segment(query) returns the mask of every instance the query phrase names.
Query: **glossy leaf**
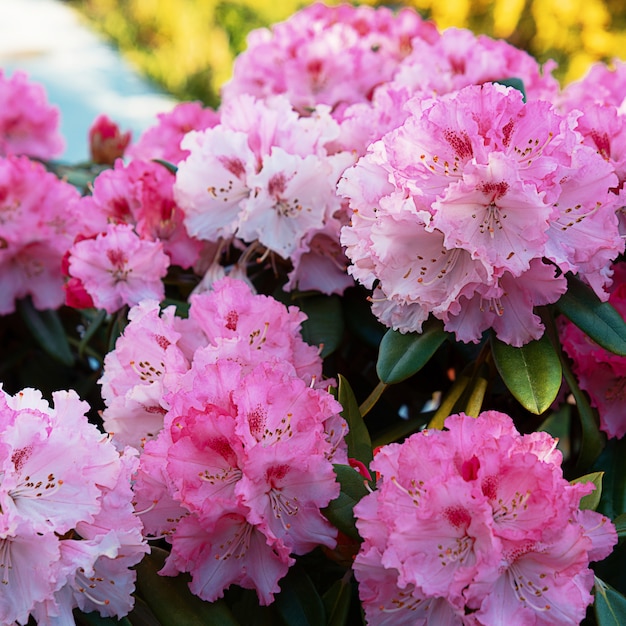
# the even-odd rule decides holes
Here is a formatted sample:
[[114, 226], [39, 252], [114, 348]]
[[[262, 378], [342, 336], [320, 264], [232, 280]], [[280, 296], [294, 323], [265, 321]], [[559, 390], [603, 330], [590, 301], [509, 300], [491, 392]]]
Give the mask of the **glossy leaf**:
[[559, 311], [567, 317], [593, 340], [608, 351], [626, 357], [626, 322], [619, 313], [610, 303], [600, 301], [592, 289], [574, 277], [568, 277], [568, 291], [562, 295], [556, 305]]
[[598, 427], [597, 419], [594, 411], [590, 405], [587, 396], [580, 388], [576, 379], [571, 371], [567, 362], [563, 356], [561, 356], [562, 368], [564, 378], [575, 400], [578, 413], [581, 424], [582, 434], [582, 438], [581, 447], [578, 455], [577, 466], [582, 469], [590, 467], [600, 454], [603, 447], [603, 436]]
[[356, 528], [353, 510], [354, 506], [369, 492], [366, 486], [366, 481], [361, 474], [348, 465], [335, 464], [334, 467], [337, 479], [341, 486], [341, 491], [339, 497], [334, 500], [322, 511], [326, 518], [339, 530], [353, 539], [360, 540], [360, 537]]
[[512, 87], [516, 89], [521, 92], [523, 98], [523, 102], [526, 102], [526, 94], [523, 81], [519, 78], [512, 77], [510, 78], [497, 80], [493, 82], [509, 87]]
[[153, 546], [150, 554], [146, 555], [137, 567], [137, 589], [142, 598], [163, 626], [239, 626], [227, 605], [221, 600], [212, 603], [206, 602], [191, 593], [188, 587], [189, 575], [181, 574], [175, 577], [164, 577], [157, 573], [163, 566], [169, 552]]
[[548, 337], [544, 335], [541, 339], [530, 342], [521, 347], [514, 347], [493, 338], [492, 343], [492, 352], [495, 364], [503, 381], [512, 394], [525, 409], [538, 415], [547, 410], [557, 396], [562, 380], [562, 370], [560, 360]]
[[326, 623], [325, 609], [323, 602], [311, 580], [302, 567], [296, 565], [291, 568], [286, 576], [280, 582], [281, 592], [277, 595], [273, 606], [282, 619], [285, 626], [318, 626]]
[[571, 484], [592, 482], [595, 487], [594, 491], [587, 495], [581, 498], [579, 508], [582, 510], [596, 510], [600, 502], [602, 491], [602, 483], [604, 472], [595, 472], [588, 474], [570, 481]]
[[594, 610], [598, 626], [624, 626], [626, 623], [626, 598], [620, 593], [595, 576], [594, 596], [595, 594]]
[[346, 626], [349, 614], [352, 592], [352, 587], [350, 583], [352, 574], [349, 570], [346, 575], [341, 579], [336, 581], [323, 596], [323, 600], [327, 616], [327, 626]]
[[18, 301], [17, 306], [22, 318], [32, 334], [43, 349], [56, 360], [69, 367], [73, 366], [74, 358], [63, 327], [58, 314], [55, 310], [46, 310], [40, 311], [36, 309], [29, 297]]
[[608, 440], [606, 446], [593, 465], [593, 471], [604, 471], [603, 488], [600, 504], [597, 510], [613, 520], [626, 511], [626, 437], [620, 440], [612, 439]]
[[297, 298], [297, 304], [308, 317], [302, 325], [302, 334], [305, 341], [310, 345], [321, 346], [321, 356], [325, 357], [334, 352], [339, 346], [343, 337], [344, 329], [343, 313], [340, 299], [336, 296], [314, 296]]
[[448, 335], [438, 321], [434, 321], [420, 333], [408, 333], [404, 334], [391, 329], [385, 334], [380, 344], [376, 369], [379, 379], [386, 384], [393, 384], [401, 382], [418, 372], [430, 359], [446, 339]]
[[364, 422], [357, 402], [353, 392], [347, 380], [340, 373], [339, 377], [338, 394], [338, 400], [341, 404], [343, 408], [342, 415], [348, 425], [349, 431], [345, 438], [348, 448], [348, 456], [360, 461], [368, 467], [373, 457], [371, 440], [369, 432]]

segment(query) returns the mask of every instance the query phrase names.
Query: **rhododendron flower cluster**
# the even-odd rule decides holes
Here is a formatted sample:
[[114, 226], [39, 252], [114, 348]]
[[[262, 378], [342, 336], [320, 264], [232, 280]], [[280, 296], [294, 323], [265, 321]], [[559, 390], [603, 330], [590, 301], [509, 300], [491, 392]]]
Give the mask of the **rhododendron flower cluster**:
[[278, 94], [285, 94], [296, 110], [303, 114], [321, 104], [331, 107], [334, 116], [340, 118], [346, 106], [359, 102], [369, 101], [375, 88], [392, 79], [400, 62], [411, 52], [415, 39], [433, 42], [438, 38], [438, 32], [434, 24], [422, 20], [416, 12], [406, 9], [394, 13], [386, 8], [354, 7], [347, 5], [329, 7], [321, 3], [316, 3], [300, 11], [284, 22], [274, 25], [271, 30], [257, 29], [248, 35], [247, 48], [235, 61], [232, 80], [221, 89], [224, 102], [244, 93], [263, 99]]
[[170, 307], [159, 317], [157, 303], [144, 303], [131, 311], [131, 321], [113, 352], [107, 355], [102, 385], [107, 408], [103, 414], [104, 423], [117, 441], [133, 443], [143, 450], [134, 489], [147, 534], [157, 537], [163, 536], [173, 545], [163, 573], [192, 572], [191, 591], [211, 602], [233, 583], [257, 590], [261, 604], [268, 604], [279, 590], [278, 583], [293, 563], [292, 554], [303, 554], [320, 545], [334, 547], [337, 531], [319, 511], [340, 493], [331, 463], [347, 461], [345, 444], [346, 424], [339, 415], [341, 407], [320, 382], [321, 364], [316, 348], [305, 344], [298, 333], [304, 315], [266, 296], [253, 295], [245, 282], [227, 278], [217, 282], [213, 291], [193, 296], [188, 319], [176, 319]]
[[124, 616], [132, 609], [135, 573], [129, 568], [141, 560], [147, 548], [142, 536], [141, 523], [133, 510], [130, 478], [138, 459], [129, 451], [119, 454], [108, 438], [87, 421], [85, 414], [89, 407], [73, 391], [53, 393], [54, 406], [50, 407], [38, 390], [26, 389], [12, 396], [0, 389], [0, 452], [2, 469], [0, 475], [0, 575], [4, 590], [0, 597], [0, 621], [4, 624], [15, 623], [26, 624], [30, 614], [41, 624], [73, 624], [72, 609], [78, 607], [86, 612], [98, 611], [102, 616]]
[[60, 112], [57, 107], [49, 105], [43, 86], [30, 81], [24, 72], [17, 71], [10, 77], [5, 76], [3, 71], [0, 67], [0, 156], [15, 155], [24, 155], [44, 159], [58, 157], [64, 148], [65, 143], [59, 131]]
[[0, 291], [0, 315], [13, 313], [17, 300], [30, 296], [36, 309], [55, 309], [63, 304], [65, 297], [63, 289], [64, 281], [61, 266], [62, 259], [81, 227], [81, 216], [77, 209], [78, 194], [75, 188], [45, 170], [43, 165], [24, 157], [0, 157], [0, 272], [2, 276], [2, 287]]
[[612, 167], [593, 149], [583, 144], [576, 127], [576, 114], [561, 117], [547, 101], [523, 101], [519, 91], [491, 83], [471, 86], [435, 99], [412, 99], [408, 105], [411, 114], [401, 126], [373, 144], [365, 157], [345, 173], [339, 187], [353, 209], [351, 225], [342, 230], [342, 242], [352, 263], [349, 271], [368, 288], [375, 286], [373, 310], [383, 323], [403, 332], [420, 330], [430, 313], [444, 322], [444, 328], [455, 333], [458, 340], [478, 342], [484, 330], [492, 327], [501, 340], [517, 347], [541, 336], [544, 328], [533, 306], [554, 303], [566, 289], [564, 272], [578, 273], [605, 300], [610, 262], [624, 249], [615, 212], [618, 197], [609, 190], [618, 183]]
[[[580, 386], [589, 396], [592, 406], [597, 407], [600, 420], [600, 428], [610, 437], [622, 438], [626, 433], [626, 381], [626, 357], [614, 354], [601, 347], [568, 320], [563, 320], [559, 330], [563, 349], [573, 361], [573, 370]], [[622, 316], [626, 317], [626, 265], [623, 261], [614, 265], [614, 282], [608, 301]]]
[[68, 283], [68, 303], [77, 306], [76, 294], [86, 290], [95, 305], [112, 313], [125, 304], [134, 305], [145, 299], [162, 299], [164, 295], [163, 279], [171, 263], [187, 269], [199, 259], [202, 243], [189, 237], [183, 223], [183, 215], [173, 198], [174, 175], [157, 162], [135, 160], [126, 165], [119, 159], [114, 168], [103, 171], [94, 181], [92, 194], [81, 198], [78, 209], [84, 217], [80, 236], [69, 252], [67, 262], [68, 272], [73, 281]]
[[[222, 109], [219, 124], [204, 131], [188, 133], [180, 145], [191, 153], [188, 158], [179, 164], [174, 191], [176, 200], [185, 212], [185, 225], [191, 236], [214, 242], [235, 237], [247, 243], [258, 242], [265, 248], [285, 259], [301, 258], [302, 254], [315, 251], [311, 243], [314, 236], [337, 232], [342, 223], [342, 204], [336, 193], [336, 184], [345, 167], [353, 162], [353, 156], [347, 153], [328, 154], [325, 145], [337, 136], [338, 128], [326, 109], [320, 108], [313, 117], [300, 118], [285, 97], [279, 96], [267, 101], [256, 100], [248, 95], [227, 102]], [[341, 256], [340, 251], [328, 246], [319, 246], [320, 250]], [[326, 293], [333, 292], [321, 279], [316, 287]]]
[[369, 626], [384, 624], [530, 624], [549, 626], [580, 623], [592, 598], [593, 575], [588, 562], [606, 558], [617, 540], [615, 528], [607, 518], [593, 511], [579, 509], [580, 498], [594, 490], [592, 483], [569, 484], [561, 474], [561, 453], [556, 450], [556, 441], [543, 432], [520, 436], [508, 415], [489, 410], [474, 418], [461, 413], [447, 418], [444, 431], [428, 430], [411, 436], [401, 444], [391, 444], [380, 449], [371, 465], [378, 475], [377, 489], [354, 506], [358, 529], [364, 540], [354, 565]]

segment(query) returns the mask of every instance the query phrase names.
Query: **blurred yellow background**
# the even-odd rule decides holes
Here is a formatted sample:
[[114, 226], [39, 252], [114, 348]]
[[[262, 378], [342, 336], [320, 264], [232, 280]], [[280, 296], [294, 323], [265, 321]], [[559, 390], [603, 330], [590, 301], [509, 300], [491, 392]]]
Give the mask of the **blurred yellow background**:
[[[295, 11], [311, 3], [300, 0], [71, 0], [70, 4], [80, 11], [90, 23], [112, 40], [135, 67], [179, 99], [199, 99], [213, 106], [218, 104], [219, 87], [230, 77], [234, 57], [245, 48], [245, 37], [250, 30], [284, 20]], [[542, 63], [551, 58], [558, 62], [559, 67], [555, 74], [564, 84], [582, 76], [592, 61], [626, 57], [626, 4], [621, 0], [446, 0], [410, 0], [393, 3], [372, 0], [352, 3], [395, 8], [406, 6], [415, 7], [422, 16], [432, 19], [442, 29], [450, 26], [463, 27], [498, 38], [503, 38], [534, 55]]]

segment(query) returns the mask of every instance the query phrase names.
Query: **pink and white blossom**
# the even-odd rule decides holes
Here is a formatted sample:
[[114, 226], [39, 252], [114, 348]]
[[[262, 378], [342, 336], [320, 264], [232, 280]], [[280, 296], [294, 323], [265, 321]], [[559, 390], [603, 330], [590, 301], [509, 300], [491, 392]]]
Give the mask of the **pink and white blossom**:
[[410, 114], [403, 124], [370, 146], [369, 153], [345, 173], [338, 187], [353, 208], [351, 223], [342, 229], [342, 242], [352, 263], [348, 271], [368, 288], [379, 281], [373, 310], [383, 322], [403, 332], [418, 331], [430, 313], [439, 318], [463, 342], [478, 342], [485, 329], [492, 327], [500, 339], [517, 347], [541, 336], [544, 327], [532, 311], [535, 305], [555, 303], [566, 288], [560, 273], [577, 273], [605, 300], [609, 265], [624, 249], [616, 214], [618, 198], [611, 190], [618, 183], [612, 166], [582, 142], [575, 128], [578, 115], [561, 116], [550, 103], [537, 100], [524, 103], [518, 91], [489, 83], [430, 99], [415, 98], [406, 104]]
[[0, 596], [0, 620], [4, 623], [26, 624], [30, 614], [41, 624], [73, 624], [72, 609], [77, 606], [88, 612], [97, 611], [102, 615], [123, 617], [132, 609], [135, 573], [129, 568], [138, 562], [147, 550], [139, 518], [134, 514], [130, 479], [137, 462], [134, 452], [127, 452], [120, 456], [107, 437], [86, 420], [86, 411], [90, 408], [73, 392], [53, 392], [53, 407], [45, 401], [37, 390], [26, 389], [12, 396], [0, 390], [0, 502], [0, 570], [5, 592]]

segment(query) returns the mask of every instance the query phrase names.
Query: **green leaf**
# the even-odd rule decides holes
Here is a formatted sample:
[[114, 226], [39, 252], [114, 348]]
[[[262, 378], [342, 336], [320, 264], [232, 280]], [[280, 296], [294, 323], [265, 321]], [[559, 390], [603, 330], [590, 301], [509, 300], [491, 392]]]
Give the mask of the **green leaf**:
[[600, 579], [595, 576], [595, 584], [594, 593], [595, 597], [594, 608], [596, 619], [599, 626], [623, 626], [626, 622], [626, 598], [620, 593]]
[[610, 303], [600, 301], [592, 289], [574, 277], [568, 276], [568, 291], [562, 295], [556, 305], [559, 311], [567, 317], [594, 341], [607, 350], [615, 354], [626, 356], [626, 323], [620, 314]]
[[597, 510], [608, 517], [614, 519], [626, 512], [626, 437], [620, 440], [612, 439], [607, 441], [605, 448], [596, 460], [592, 467], [593, 471], [604, 471], [603, 488], [600, 504]]
[[291, 568], [286, 576], [280, 582], [281, 592], [276, 596], [274, 607], [286, 626], [319, 626], [326, 623], [326, 616], [323, 602], [311, 580], [302, 567], [296, 565]]
[[512, 77], [510, 78], [497, 80], [492, 82], [508, 87], [512, 87], [520, 91], [523, 97], [523, 102], [526, 102], [526, 94], [523, 81], [519, 78]]
[[346, 626], [349, 614], [352, 592], [352, 587], [351, 583], [352, 573], [350, 569], [342, 579], [336, 581], [327, 591], [323, 596], [323, 600], [327, 616], [327, 621], [326, 626]]
[[592, 482], [595, 487], [594, 491], [587, 495], [581, 498], [579, 508], [582, 510], [596, 510], [600, 501], [602, 493], [602, 480], [605, 472], [593, 472], [572, 480], [570, 482], [571, 484]]
[[623, 513], [613, 520], [613, 523], [616, 529], [617, 533], [619, 539], [623, 539], [626, 535], [626, 513]]
[[165, 160], [156, 158], [151, 160], [161, 165], [171, 173], [175, 175], [178, 171], [178, 167], [174, 164]]
[[371, 440], [370, 435], [361, 415], [357, 401], [351, 388], [345, 377], [339, 374], [338, 395], [338, 400], [341, 404], [343, 408], [341, 415], [346, 420], [349, 430], [345, 438], [348, 448], [348, 456], [360, 461], [368, 467], [373, 457]]
[[160, 576], [158, 572], [164, 564], [169, 552], [153, 546], [150, 554], [146, 555], [137, 567], [137, 589], [142, 598], [163, 626], [239, 626], [227, 605], [221, 600], [212, 603], [206, 602], [191, 593], [188, 586], [189, 576], [185, 574], [181, 574], [175, 577]]
[[343, 337], [344, 329], [343, 313], [340, 298], [336, 296], [315, 295], [310, 297], [301, 297], [296, 299], [298, 307], [309, 317], [302, 323], [302, 334], [305, 341], [311, 345], [321, 346], [321, 357], [326, 357], [338, 348]]
[[433, 321], [425, 327], [423, 333], [409, 333], [403, 334], [392, 329], [385, 334], [380, 344], [376, 369], [379, 379], [386, 384], [393, 384], [401, 382], [418, 372], [430, 359], [448, 336], [438, 321]]
[[597, 419], [594, 411], [590, 405], [587, 397], [580, 388], [577, 380], [571, 371], [568, 363], [563, 355], [561, 355], [562, 370], [564, 378], [575, 400], [582, 430], [582, 438], [581, 447], [578, 455], [577, 464], [577, 468], [588, 468], [595, 461], [602, 451], [604, 441], [603, 436], [598, 427]]
[[339, 530], [348, 536], [356, 540], [361, 540], [356, 528], [353, 510], [354, 507], [369, 491], [366, 486], [367, 481], [358, 472], [348, 465], [335, 464], [334, 467], [337, 479], [341, 486], [341, 491], [339, 496], [328, 505], [322, 512], [329, 521]]
[[521, 347], [514, 347], [504, 343], [494, 337], [492, 339], [492, 352], [495, 364], [503, 381], [512, 394], [525, 409], [538, 415], [547, 410], [557, 396], [562, 380], [562, 373], [561, 362], [548, 337], [544, 335], [541, 339], [530, 342]]
[[82, 357], [90, 341], [106, 319], [107, 313], [105, 310], [101, 309], [96, 311], [95, 316], [91, 319], [86, 328], [84, 333], [81, 338], [78, 351], [80, 357]]
[[69, 367], [74, 366], [74, 358], [64, 329], [56, 310], [47, 310], [39, 311], [34, 307], [30, 298], [25, 298], [18, 301], [17, 306], [22, 318], [32, 334], [44, 350], [56, 360]]

